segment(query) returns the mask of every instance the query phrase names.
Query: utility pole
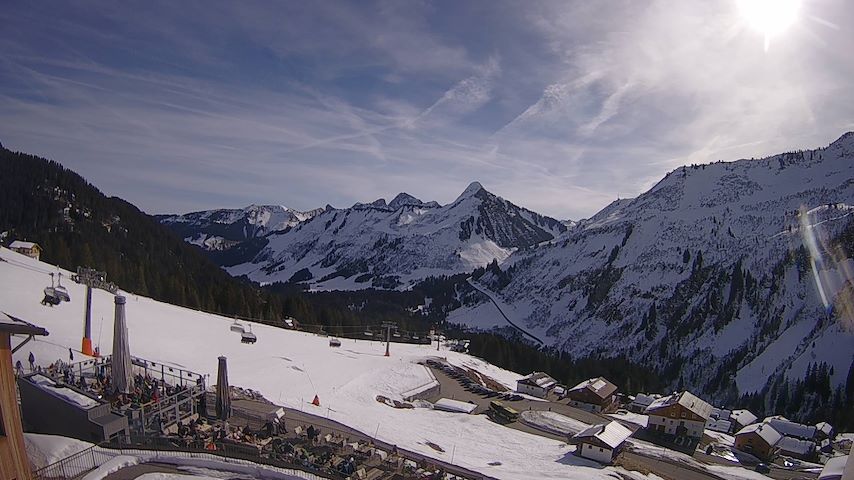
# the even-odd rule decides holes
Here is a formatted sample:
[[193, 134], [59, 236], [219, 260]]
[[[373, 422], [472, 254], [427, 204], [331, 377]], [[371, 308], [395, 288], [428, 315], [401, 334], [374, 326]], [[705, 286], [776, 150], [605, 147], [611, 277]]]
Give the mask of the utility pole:
[[91, 268], [85, 267], [78, 267], [77, 273], [72, 275], [72, 280], [87, 287], [84, 317], [84, 331], [81, 350], [83, 354], [90, 356], [94, 356], [91, 341], [91, 332], [92, 288], [98, 288], [107, 291], [115, 295], [118, 291], [118, 286], [110, 282], [106, 282], [106, 273], [97, 271]]
[[382, 326], [386, 328], [386, 350], [385, 355], [386, 357], [390, 356], [390, 345], [391, 329], [397, 327], [396, 323], [392, 322], [382, 322]]

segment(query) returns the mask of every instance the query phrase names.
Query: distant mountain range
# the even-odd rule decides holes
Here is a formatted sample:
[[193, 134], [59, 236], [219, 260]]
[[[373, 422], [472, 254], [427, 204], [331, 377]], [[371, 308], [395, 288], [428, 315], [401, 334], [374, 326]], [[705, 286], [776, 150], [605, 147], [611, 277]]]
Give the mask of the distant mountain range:
[[248, 207], [242, 210], [217, 210], [177, 216], [163, 216], [160, 220], [188, 241], [210, 251], [212, 257], [234, 275], [245, 275], [258, 282], [303, 282], [317, 289], [401, 288], [427, 277], [472, 271], [495, 260], [502, 261], [515, 251], [553, 240], [567, 230], [566, 224], [523, 208], [490, 193], [475, 181], [453, 203], [443, 206], [434, 201], [425, 202], [402, 192], [387, 203], [383, 198], [370, 203], [358, 203], [346, 209], [325, 208], [306, 213], [295, 212], [284, 207]]

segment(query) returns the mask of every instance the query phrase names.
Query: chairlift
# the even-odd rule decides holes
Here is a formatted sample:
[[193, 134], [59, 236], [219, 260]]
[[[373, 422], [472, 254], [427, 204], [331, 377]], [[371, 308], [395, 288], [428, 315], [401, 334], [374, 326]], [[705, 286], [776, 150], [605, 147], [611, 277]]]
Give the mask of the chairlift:
[[341, 341], [337, 338], [332, 337], [329, 341], [329, 346], [332, 347], [340, 347], [341, 345]]
[[392, 335], [392, 337], [396, 338], [400, 338], [401, 336], [401, 334], [397, 332], [394, 332]]
[[50, 272], [51, 280], [51, 286], [43, 288], [44, 297], [40, 304], [46, 306], [52, 306], [59, 305], [62, 300], [56, 291], [54, 284], [54, 274]]
[[247, 332], [244, 331], [241, 335], [241, 343], [249, 344], [253, 344], [257, 341], [257, 337], [256, 336], [251, 330], [251, 324], [249, 327], [249, 331]]
[[245, 331], [244, 326], [238, 322], [236, 318], [235, 317], [234, 323], [232, 323], [230, 327], [230, 331], [239, 333], [243, 334]]
[[369, 337], [373, 337], [373, 332], [369, 330], [366, 330], [364, 333], [365, 336]]
[[70, 296], [67, 291], [66, 287], [62, 286], [61, 283], [62, 274], [59, 271], [58, 276], [57, 284], [54, 288], [54, 292], [57, 298], [61, 301], [70, 302]]

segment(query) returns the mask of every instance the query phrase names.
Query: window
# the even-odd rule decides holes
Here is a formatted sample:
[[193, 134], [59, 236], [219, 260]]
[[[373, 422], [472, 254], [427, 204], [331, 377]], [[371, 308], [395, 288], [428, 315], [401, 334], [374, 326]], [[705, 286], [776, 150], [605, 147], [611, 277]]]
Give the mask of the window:
[[588, 449], [592, 449], [592, 445], [588, 445], [588, 447], [587, 445]]
[[605, 451], [601, 448], [599, 448], [600, 453], [603, 452]]
[[681, 418], [686, 418], [686, 413], [684, 412], [681, 413]]

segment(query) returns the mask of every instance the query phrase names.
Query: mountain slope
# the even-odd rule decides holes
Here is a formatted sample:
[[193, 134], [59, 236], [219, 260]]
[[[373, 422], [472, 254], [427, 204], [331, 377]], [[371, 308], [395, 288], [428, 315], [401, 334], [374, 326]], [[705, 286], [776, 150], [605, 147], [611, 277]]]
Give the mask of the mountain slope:
[[[647, 358], [676, 384], [692, 387], [720, 400], [769, 387], [769, 378], [801, 378], [811, 363], [825, 362], [835, 367], [834, 384], [842, 384], [854, 351], [854, 339], [845, 308], [851, 297], [852, 250], [836, 248], [854, 227], [854, 134], [847, 134], [826, 148], [759, 159], [678, 168], [638, 198], [619, 200], [571, 229], [562, 240], [514, 254], [502, 266], [511, 278], [498, 282], [488, 274], [479, 281], [493, 287], [525, 328], [575, 356], [624, 354], [632, 358]], [[464, 307], [474, 317], [477, 309], [491, 308], [486, 304]], [[816, 288], [818, 277], [823, 293]]]
[[251, 205], [242, 209], [222, 209], [194, 212], [181, 215], [159, 215], [155, 218], [173, 230], [186, 241], [207, 250], [225, 250], [243, 241], [264, 236], [271, 232], [292, 227], [320, 213], [324, 209], [317, 209], [306, 212], [302, 212], [278, 205]]
[[[34, 241], [43, 247], [42, 259], [72, 270], [82, 265], [107, 272], [109, 280], [141, 294], [181, 305], [232, 314], [278, 319], [281, 314], [281, 302], [277, 296], [260, 292], [250, 284], [230, 277], [194, 247], [188, 245], [154, 219], [120, 198], [106, 196], [76, 173], [53, 161], [0, 148], [0, 232], [5, 238], [4, 245], [15, 239]], [[45, 283], [51, 281], [45, 274]]]
[[513, 251], [554, 239], [567, 230], [566, 226], [555, 220], [517, 206], [488, 192], [475, 181], [451, 204], [442, 206], [434, 202], [425, 203], [405, 193], [400, 194], [388, 204], [383, 199], [367, 204], [359, 203], [348, 209], [329, 209], [291, 228], [269, 234], [264, 239], [267, 243], [256, 252], [250, 250], [240, 263], [224, 264], [232, 275], [244, 275], [258, 282], [290, 281], [309, 282], [316, 288], [327, 289], [333, 288], [354, 289], [371, 287], [396, 288], [432, 275], [468, 272], [495, 259], [503, 260]]

